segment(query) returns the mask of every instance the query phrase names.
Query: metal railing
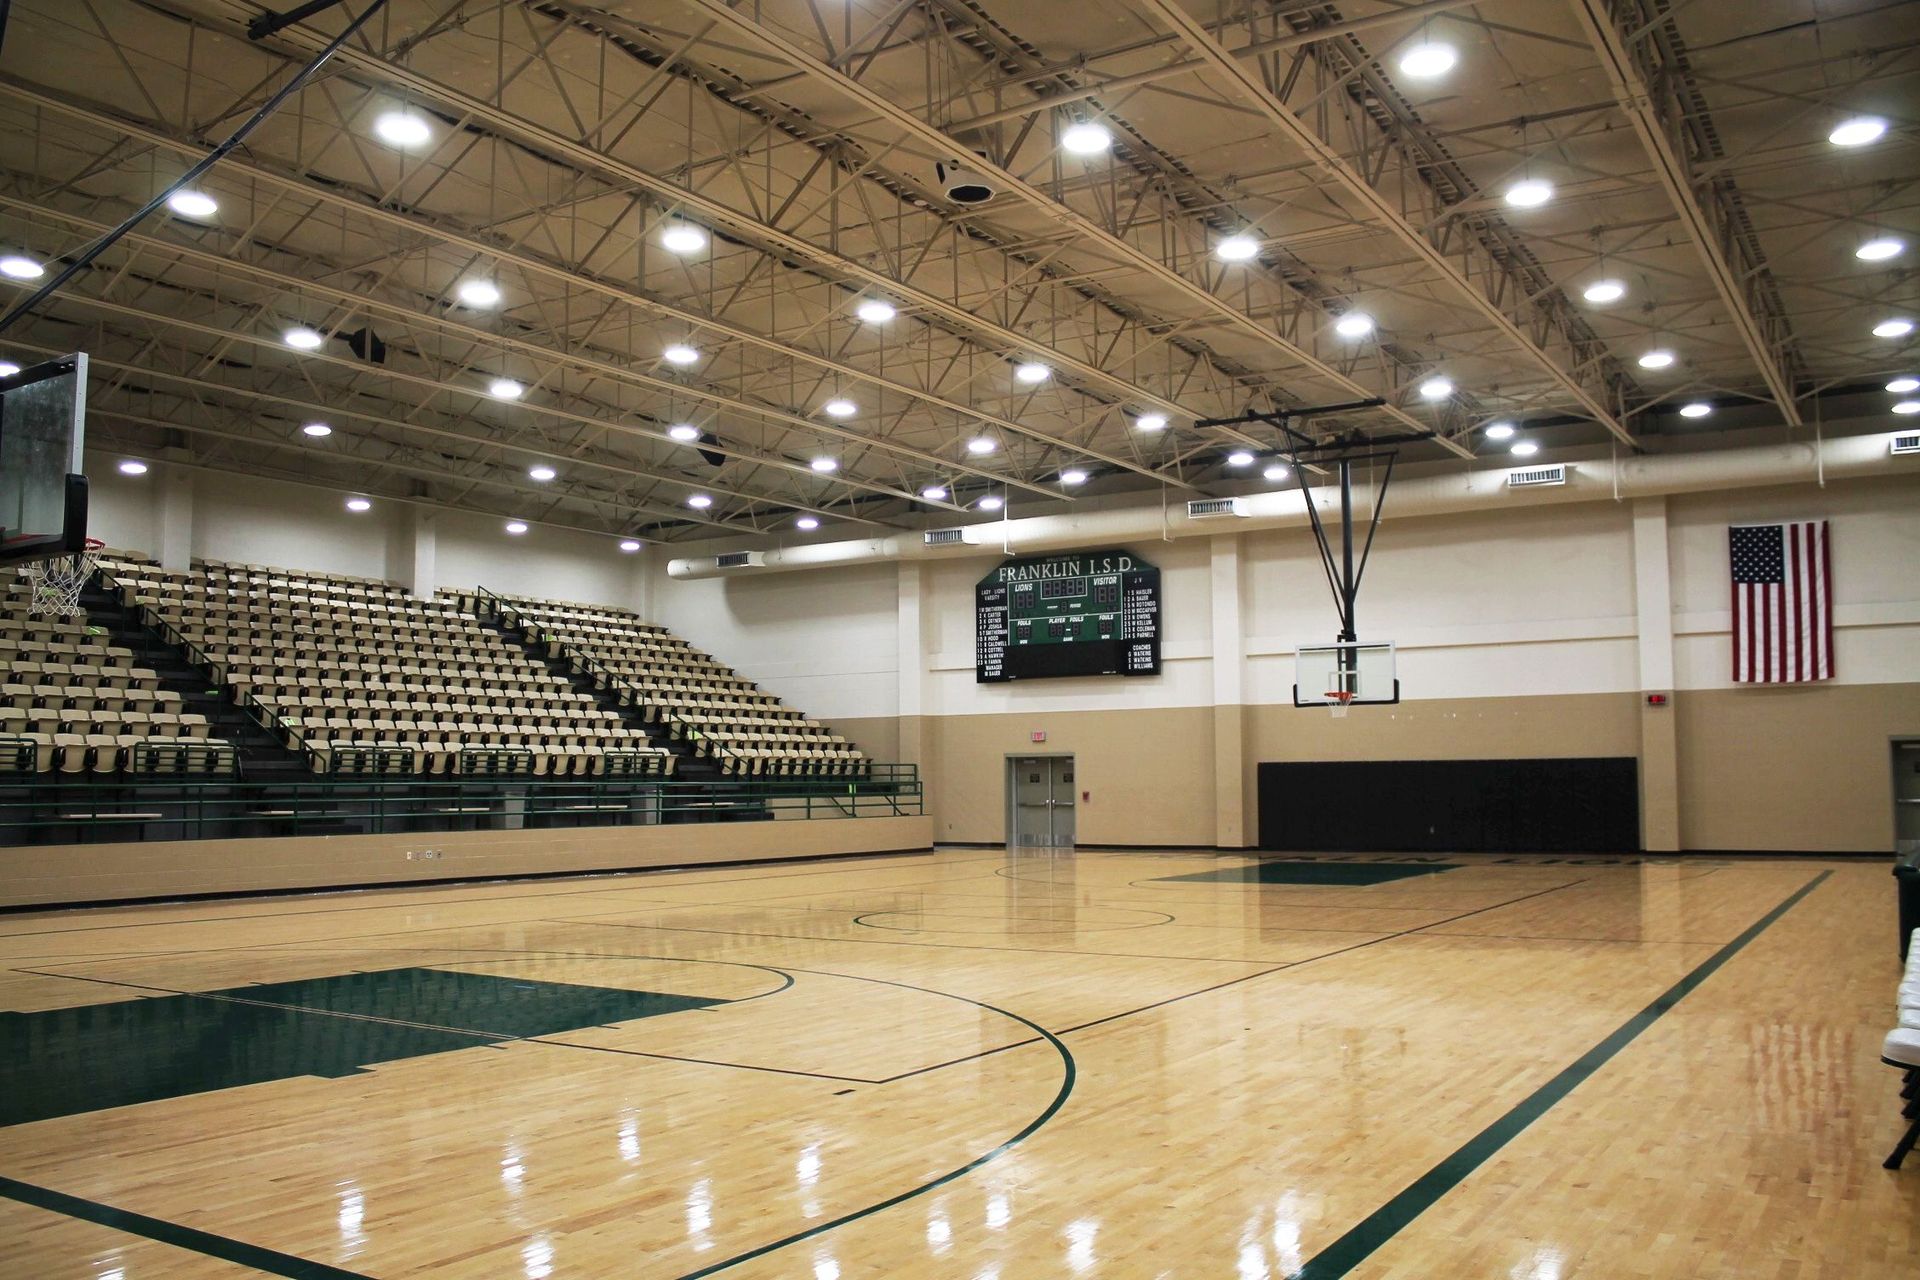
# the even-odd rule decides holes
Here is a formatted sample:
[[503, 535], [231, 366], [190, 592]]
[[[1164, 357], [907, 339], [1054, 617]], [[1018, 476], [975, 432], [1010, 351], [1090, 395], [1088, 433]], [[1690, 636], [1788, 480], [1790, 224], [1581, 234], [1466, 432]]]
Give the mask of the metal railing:
[[880, 765], [872, 778], [690, 781], [614, 778], [553, 782], [539, 780], [366, 781], [330, 778], [290, 783], [176, 779], [168, 781], [69, 782], [45, 773], [29, 784], [0, 781], [0, 846], [316, 835], [421, 833], [740, 821], [917, 816], [925, 812], [922, 785], [914, 765]]

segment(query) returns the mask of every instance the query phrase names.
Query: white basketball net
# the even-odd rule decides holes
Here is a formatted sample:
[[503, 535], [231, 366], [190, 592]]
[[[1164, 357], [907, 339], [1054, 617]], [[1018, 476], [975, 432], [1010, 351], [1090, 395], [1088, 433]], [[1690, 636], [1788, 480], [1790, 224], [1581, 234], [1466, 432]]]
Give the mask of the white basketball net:
[[1344, 718], [1354, 697], [1353, 693], [1341, 691], [1328, 691], [1327, 695], [1329, 711], [1332, 718]]
[[24, 565], [19, 572], [20, 578], [29, 584], [32, 591], [29, 613], [41, 616], [73, 616], [85, 613], [79, 599], [97, 567], [99, 547], [90, 544], [84, 551]]

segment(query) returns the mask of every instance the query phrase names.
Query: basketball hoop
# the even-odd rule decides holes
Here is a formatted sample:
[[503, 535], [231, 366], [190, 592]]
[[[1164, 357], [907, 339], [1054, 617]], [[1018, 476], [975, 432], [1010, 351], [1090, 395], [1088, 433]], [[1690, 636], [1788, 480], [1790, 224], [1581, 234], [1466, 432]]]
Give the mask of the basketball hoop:
[[20, 570], [20, 577], [29, 584], [32, 592], [28, 613], [38, 616], [72, 616], [85, 613], [80, 598], [97, 567], [100, 552], [106, 546], [100, 539], [87, 538], [82, 551], [28, 564]]
[[1353, 691], [1337, 690], [1326, 692], [1326, 698], [1331, 716], [1336, 719], [1345, 717], [1355, 696]]

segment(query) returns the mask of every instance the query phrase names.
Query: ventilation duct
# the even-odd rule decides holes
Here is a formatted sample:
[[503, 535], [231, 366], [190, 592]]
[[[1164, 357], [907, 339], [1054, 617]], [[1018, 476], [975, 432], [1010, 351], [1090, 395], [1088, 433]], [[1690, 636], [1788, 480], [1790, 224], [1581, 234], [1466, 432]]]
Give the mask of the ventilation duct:
[[[1509, 488], [1507, 469], [1465, 471], [1445, 465], [1423, 475], [1395, 479], [1384, 513], [1388, 521], [1533, 505], [1627, 500], [1664, 495], [1836, 481], [1869, 476], [1909, 473], [1909, 463], [1891, 457], [1885, 431], [1809, 442], [1573, 461], [1563, 464], [1568, 484]], [[995, 521], [993, 547], [975, 547], [976, 553], [1036, 554], [1042, 552], [1213, 535], [1223, 531], [1216, 517], [1193, 517], [1181, 506], [1168, 511], [1155, 504]], [[868, 539], [791, 546], [766, 552], [758, 571], [784, 571], [921, 558], [950, 552], [930, 548], [916, 532]], [[1290, 488], [1241, 497], [1247, 515], [1231, 531], [1302, 527], [1309, 523], [1300, 491]], [[724, 570], [715, 556], [673, 559], [667, 570], [673, 578], [708, 578]], [[1328, 489], [1311, 491], [1323, 510], [1334, 498]]]

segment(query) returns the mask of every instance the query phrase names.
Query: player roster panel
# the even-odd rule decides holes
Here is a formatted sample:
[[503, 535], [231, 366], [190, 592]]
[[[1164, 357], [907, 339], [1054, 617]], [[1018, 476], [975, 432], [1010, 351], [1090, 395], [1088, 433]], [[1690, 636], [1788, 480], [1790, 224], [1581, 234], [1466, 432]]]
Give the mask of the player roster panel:
[[1125, 551], [1105, 551], [1007, 561], [976, 585], [976, 681], [987, 683], [1033, 678], [1102, 675], [1138, 676], [1159, 674], [1160, 570]]

